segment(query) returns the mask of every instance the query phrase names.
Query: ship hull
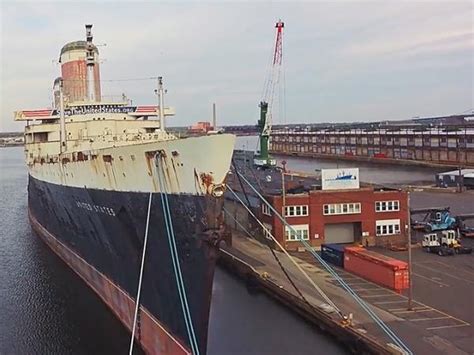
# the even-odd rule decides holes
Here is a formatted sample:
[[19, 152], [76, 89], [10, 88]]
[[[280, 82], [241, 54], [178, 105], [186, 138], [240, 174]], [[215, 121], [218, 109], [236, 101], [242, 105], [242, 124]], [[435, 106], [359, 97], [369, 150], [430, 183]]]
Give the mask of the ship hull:
[[[43, 181], [29, 176], [29, 213], [31, 225], [51, 249], [63, 259], [99, 296], [130, 331], [132, 325], [148, 207], [149, 192], [114, 191], [67, 186]], [[139, 324], [136, 339], [147, 353], [160, 354], [190, 354], [190, 345], [178, 291], [164, 219], [160, 193], [154, 192], [152, 198], [146, 257], [141, 295]], [[209, 237], [208, 215], [220, 210], [220, 200], [207, 196], [188, 194], [168, 194], [178, 254], [194, 329], [201, 354], [206, 353], [208, 323], [213, 276], [216, 258], [215, 240]]]

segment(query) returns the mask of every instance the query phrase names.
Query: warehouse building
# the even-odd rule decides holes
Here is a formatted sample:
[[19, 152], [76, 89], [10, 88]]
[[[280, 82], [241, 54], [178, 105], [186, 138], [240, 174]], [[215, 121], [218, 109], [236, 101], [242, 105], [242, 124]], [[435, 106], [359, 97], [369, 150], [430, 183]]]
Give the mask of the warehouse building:
[[[287, 192], [284, 196], [280, 194], [273, 194], [265, 196], [275, 210], [284, 212], [287, 221], [292, 227], [294, 231], [283, 225], [279, 218], [266, 205], [262, 204], [260, 213], [260, 217], [266, 227], [287, 250], [301, 250], [303, 246], [299, 238], [308, 242], [312, 247], [319, 249], [322, 243], [359, 243], [369, 246], [389, 246], [406, 244], [408, 216], [407, 209], [407, 193], [396, 189], [378, 189], [371, 187], [360, 188], [358, 182], [354, 184], [354, 179], [345, 179], [348, 175], [347, 170], [356, 170], [357, 174], [351, 176], [358, 178], [358, 169], [346, 169], [343, 173], [338, 169], [327, 169], [326, 171], [334, 171], [336, 178], [329, 179], [333, 186], [324, 183], [325, 176], [325, 170], [322, 171], [322, 187], [296, 193]], [[342, 181], [346, 186], [340, 185]]]
[[436, 185], [439, 187], [457, 187], [462, 186], [467, 189], [474, 189], [474, 169], [460, 169], [436, 174]]
[[356, 160], [386, 162], [396, 162], [401, 160], [405, 162], [418, 162], [441, 165], [454, 166], [460, 164], [464, 166], [474, 166], [474, 126], [466, 121], [464, 126], [453, 125], [448, 127], [442, 125], [434, 127], [430, 126], [398, 125], [383, 125], [364, 127], [330, 127], [290, 128], [273, 131], [270, 146], [270, 152], [277, 154], [288, 154], [300, 156], [321, 157], [338, 157], [348, 160]]

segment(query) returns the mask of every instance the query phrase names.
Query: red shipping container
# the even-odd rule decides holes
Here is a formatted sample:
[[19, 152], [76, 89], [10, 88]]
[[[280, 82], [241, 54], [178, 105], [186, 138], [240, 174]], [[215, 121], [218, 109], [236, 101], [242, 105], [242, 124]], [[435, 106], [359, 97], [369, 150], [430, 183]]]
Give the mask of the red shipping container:
[[400, 292], [400, 291], [409, 287], [408, 263], [392, 258], [383, 255], [375, 252], [369, 251], [364, 248], [358, 247], [346, 247], [344, 250], [344, 269], [350, 272], [360, 276], [368, 280], [378, 284]]

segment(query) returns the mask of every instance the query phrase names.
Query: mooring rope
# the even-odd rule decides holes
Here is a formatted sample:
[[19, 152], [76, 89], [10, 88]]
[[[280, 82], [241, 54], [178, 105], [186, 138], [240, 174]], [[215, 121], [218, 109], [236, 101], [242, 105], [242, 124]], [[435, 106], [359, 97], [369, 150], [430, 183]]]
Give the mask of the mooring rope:
[[[334, 271], [332, 267], [323, 260], [313, 249], [307, 242], [300, 238], [297, 240], [301, 241], [307, 251], [317, 260], [322, 264], [325, 268], [353, 298], [369, 315], [375, 322], [389, 337], [394, 343], [409, 354], [414, 354], [403, 341], [391, 330], [369, 306], [365, 301], [361, 299], [349, 285]], [[257, 190], [239, 171], [235, 172], [241, 176], [241, 177], [257, 195], [283, 223], [286, 226], [297, 236], [296, 232], [290, 224], [286, 220]]]
[[261, 223], [255, 215], [250, 209], [250, 208], [246, 206], [240, 198], [230, 186], [226, 186], [229, 190], [238, 200], [246, 209], [248, 212], [257, 222], [263, 229], [267, 233], [283, 252], [297, 268], [305, 277], [308, 281], [316, 290], [327, 303], [332, 307], [333, 307], [340, 317], [343, 318], [343, 314], [340, 310], [334, 303], [324, 292], [309, 276], [294, 259], [278, 241], [263, 223]]
[[[283, 265], [273, 249], [267, 242], [266, 244], [267, 246], [270, 251], [277, 262], [280, 268], [286, 277], [287, 279], [295, 290], [303, 301], [310, 306], [312, 306], [311, 305], [297, 286]], [[251, 238], [256, 240], [256, 238], [234, 217], [229, 213], [225, 207], [223, 207], [224, 212], [235, 221], [238, 226]]]
[[146, 222], [143, 248], [141, 262], [137, 294], [135, 302], [135, 309], [133, 321], [132, 331], [129, 351], [129, 355], [132, 355], [135, 335], [136, 329], [137, 319], [139, 311], [141, 291], [143, 275], [144, 271], [145, 259], [147, 247], [148, 236], [150, 215], [152, 200], [152, 192], [150, 192], [149, 197], [147, 215]]
[[192, 353], [195, 355], [199, 355], [199, 349], [194, 329], [187, 299], [186, 291], [182, 275], [176, 244], [176, 240], [173, 227], [171, 214], [169, 206], [168, 195], [166, 189], [164, 172], [161, 163], [163, 158], [161, 154], [157, 154], [155, 158], [156, 162], [160, 164], [160, 168], [157, 174], [161, 193], [161, 199], [165, 223], [173, 266], [177, 286], [185, 323], [187, 330]]

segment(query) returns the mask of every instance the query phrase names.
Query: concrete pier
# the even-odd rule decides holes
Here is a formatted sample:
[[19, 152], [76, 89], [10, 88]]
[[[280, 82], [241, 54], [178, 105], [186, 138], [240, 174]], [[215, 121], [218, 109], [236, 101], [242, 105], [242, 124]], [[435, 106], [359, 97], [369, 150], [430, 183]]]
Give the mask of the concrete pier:
[[[276, 251], [278, 257], [308, 302], [304, 302], [289, 282], [266, 246], [255, 240], [249, 238], [238, 232], [234, 232], [232, 247], [227, 247], [221, 250], [220, 263], [232, 272], [244, 279], [250, 287], [255, 287], [284, 305], [305, 319], [334, 337], [341, 342], [353, 353], [383, 354], [400, 353], [400, 349], [393, 347], [388, 336], [384, 333], [348, 293], [344, 291], [328, 272], [320, 267], [308, 253], [294, 253], [296, 261], [341, 310], [346, 315], [353, 314], [353, 326], [346, 326], [341, 323], [340, 318], [335, 312], [329, 313], [323, 299], [283, 253]], [[336, 271], [415, 354], [433, 354], [455, 353], [464, 354], [463, 349], [449, 339], [443, 338], [429, 330], [438, 327], [438, 322], [448, 319], [443, 311], [425, 304], [415, 298], [414, 302], [415, 308], [411, 311], [407, 311], [407, 297], [358, 277], [334, 266]], [[450, 321], [455, 322], [454, 327], [469, 327], [470, 324], [452, 317]]]

